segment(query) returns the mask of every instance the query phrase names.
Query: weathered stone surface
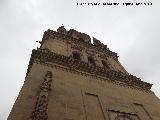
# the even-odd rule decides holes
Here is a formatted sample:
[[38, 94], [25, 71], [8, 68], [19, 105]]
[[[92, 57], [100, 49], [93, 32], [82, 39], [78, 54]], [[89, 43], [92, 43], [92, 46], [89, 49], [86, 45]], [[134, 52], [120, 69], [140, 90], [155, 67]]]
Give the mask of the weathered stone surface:
[[[119, 62], [118, 59], [117, 54], [109, 50], [106, 46], [101, 43], [96, 39], [94, 39], [94, 45], [86, 40], [89, 39], [88, 35], [78, 32], [74, 30], [68, 31], [63, 27], [60, 27], [57, 32], [50, 30], [44, 33], [44, 36], [41, 45], [41, 47], [36, 50], [33, 50], [27, 72], [24, 84], [8, 118], [8, 120], [160, 120], [160, 101], [150, 89], [152, 85], [149, 83], [144, 82], [139, 78], [128, 73]], [[79, 60], [72, 58], [72, 52], [79, 52], [81, 59]], [[94, 58], [96, 65], [92, 65], [88, 63], [88, 55]], [[112, 67], [105, 68], [102, 63], [102, 59], [108, 64]], [[76, 38], [71, 35], [75, 35], [74, 34], [79, 36], [83, 35], [86, 37], [80, 37], [83, 39]]]

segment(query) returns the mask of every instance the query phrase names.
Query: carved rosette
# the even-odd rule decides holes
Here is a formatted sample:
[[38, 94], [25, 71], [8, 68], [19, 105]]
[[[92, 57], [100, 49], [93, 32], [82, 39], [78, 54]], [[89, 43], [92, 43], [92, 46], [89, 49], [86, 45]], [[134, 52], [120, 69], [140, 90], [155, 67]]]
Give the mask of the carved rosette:
[[36, 102], [35, 109], [32, 113], [31, 118], [31, 120], [48, 120], [47, 108], [48, 106], [48, 96], [49, 92], [51, 89], [52, 76], [52, 72], [48, 71], [45, 76], [44, 79], [44, 80], [41, 86], [40, 87], [40, 93], [38, 97]]

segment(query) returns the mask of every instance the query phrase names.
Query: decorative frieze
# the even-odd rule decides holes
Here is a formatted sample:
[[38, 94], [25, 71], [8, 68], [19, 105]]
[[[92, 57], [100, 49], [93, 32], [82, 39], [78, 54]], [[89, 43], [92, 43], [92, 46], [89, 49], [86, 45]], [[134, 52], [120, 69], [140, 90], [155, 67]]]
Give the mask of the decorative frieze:
[[99, 76], [105, 77], [110, 79], [111, 81], [116, 82], [122, 82], [129, 86], [130, 86], [141, 89], [145, 91], [150, 92], [150, 90], [152, 86], [152, 84], [145, 82], [141, 81], [141, 79], [136, 77], [136, 76], [125, 74], [121, 72], [118, 72], [113, 70], [102, 68], [103, 67], [89, 65], [88, 63], [83, 61], [79, 61], [72, 59], [69, 57], [55, 53], [52, 52], [47, 49], [36, 49], [38, 50], [33, 50], [32, 56], [31, 60], [35, 61], [39, 61], [43, 63], [48, 63], [46, 62], [54, 63], [65, 66], [66, 67], [77, 70], [90, 73]]

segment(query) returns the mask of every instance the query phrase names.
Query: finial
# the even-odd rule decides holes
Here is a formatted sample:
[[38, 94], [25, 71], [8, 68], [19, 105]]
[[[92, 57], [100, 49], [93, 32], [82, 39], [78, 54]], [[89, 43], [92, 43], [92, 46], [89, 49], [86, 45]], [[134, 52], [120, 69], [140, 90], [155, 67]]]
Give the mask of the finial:
[[64, 34], [66, 34], [67, 31], [66, 30], [64, 27], [63, 23], [57, 30], [57, 32]]

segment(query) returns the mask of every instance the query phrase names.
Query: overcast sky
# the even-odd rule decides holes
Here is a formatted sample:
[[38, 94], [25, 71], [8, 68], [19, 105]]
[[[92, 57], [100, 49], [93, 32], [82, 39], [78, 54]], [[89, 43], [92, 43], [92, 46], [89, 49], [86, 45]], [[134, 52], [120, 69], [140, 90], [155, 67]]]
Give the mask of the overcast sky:
[[[144, 81], [154, 84], [152, 88], [156, 95], [160, 97], [160, 50], [160, 1], [156, 0], [136, 0], [138, 2], [151, 2], [154, 4], [151, 6], [121, 6], [78, 6], [75, 4], [84, 1], [91, 2], [92, 0], [66, 0], [45, 0], [0, 0], [0, 57], [1, 55], [0, 64], [0, 120], [6, 120], [9, 113], [12, 107], [23, 84], [32, 49], [37, 48], [40, 44], [35, 42], [42, 39], [43, 32], [49, 29], [56, 30], [62, 23], [68, 30], [72, 28], [81, 32], [83, 32], [95, 37], [100, 40], [105, 44], [107, 44], [110, 50], [117, 52], [119, 56], [119, 60], [128, 72], [139, 77]], [[105, 2], [109, 1], [112, 2], [117, 1], [121, 3], [126, 1], [135, 2], [135, 0], [94, 0], [96, 2]]]

